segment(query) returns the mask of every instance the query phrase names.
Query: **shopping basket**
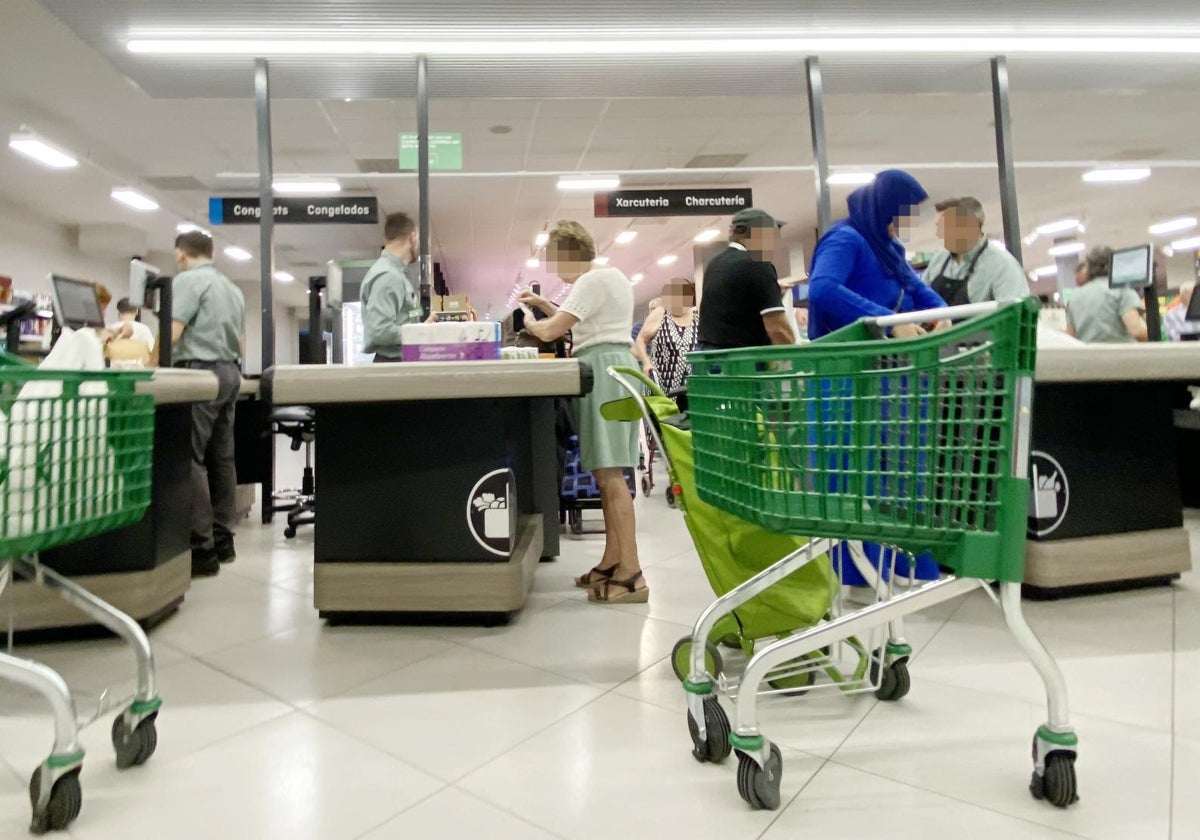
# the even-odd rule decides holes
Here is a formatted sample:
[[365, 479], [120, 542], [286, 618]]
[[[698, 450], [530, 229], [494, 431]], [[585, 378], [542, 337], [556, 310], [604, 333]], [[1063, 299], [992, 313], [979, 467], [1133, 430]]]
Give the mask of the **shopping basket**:
[[138, 662], [138, 689], [131, 699], [100, 702], [89, 719], [78, 717], [74, 699], [61, 676], [44, 665], [12, 656], [0, 651], [0, 678], [16, 682], [43, 694], [55, 715], [55, 741], [52, 753], [34, 773], [30, 785], [34, 833], [64, 829], [78, 814], [82, 803], [79, 776], [84, 752], [78, 740], [79, 729], [112, 708], [129, 703], [113, 723], [112, 736], [119, 768], [143, 764], [153, 753], [157, 743], [155, 720], [161, 704], [156, 692], [152, 650], [143, 630], [129, 617], [39, 562], [37, 552], [112, 530], [140, 520], [150, 502], [154, 429], [154, 398], [137, 392], [137, 383], [150, 377], [150, 372], [91, 372], [39, 370], [0, 351], [0, 594], [14, 574], [50, 589], [131, 644]]
[[[1046, 684], [1050, 719], [1035, 735], [1032, 793], [1063, 808], [1077, 799], [1074, 762], [1078, 740], [1068, 722], [1066, 687], [1058, 667], [1023, 619], [1020, 602], [1029, 486], [1027, 479], [1038, 304], [1033, 299], [1001, 305], [985, 304], [864, 320], [807, 345], [694, 353], [688, 388], [698, 495], [702, 500], [771, 530], [814, 537], [813, 555], [840, 540], [870, 540], [910, 556], [929, 551], [952, 574], [779, 641], [755, 653], [744, 671], [743, 683], [755, 684], [780, 663], [905, 616], [999, 580], [1000, 602], [1008, 625]], [[780, 753], [758, 731], [755, 692], [740, 692], [730, 744], [739, 752], [738, 792], [754, 807], [779, 807]], [[914, 340], [884, 339], [890, 326], [928, 322], [962, 321]], [[773, 575], [791, 573], [811, 560], [797, 555], [779, 564]], [[709, 609], [740, 595], [735, 589]]]

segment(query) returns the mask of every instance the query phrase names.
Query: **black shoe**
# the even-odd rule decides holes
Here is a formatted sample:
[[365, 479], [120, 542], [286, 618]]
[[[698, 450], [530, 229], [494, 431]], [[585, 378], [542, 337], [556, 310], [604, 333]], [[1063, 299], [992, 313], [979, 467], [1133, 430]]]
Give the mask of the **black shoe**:
[[192, 553], [192, 578], [216, 576], [221, 570], [216, 548], [204, 549], [193, 548]]
[[233, 562], [237, 557], [234, 545], [232, 541], [227, 544], [217, 544], [215, 551], [218, 559], [219, 563], [223, 564]]

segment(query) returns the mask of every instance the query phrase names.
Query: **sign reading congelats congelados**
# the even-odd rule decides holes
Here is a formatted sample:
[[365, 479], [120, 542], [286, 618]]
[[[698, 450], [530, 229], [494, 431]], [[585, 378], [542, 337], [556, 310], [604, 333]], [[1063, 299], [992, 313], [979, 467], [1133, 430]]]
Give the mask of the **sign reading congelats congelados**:
[[[377, 199], [373, 197], [275, 197], [273, 218], [277, 224], [377, 224], [379, 216]], [[214, 225], [227, 224], [258, 224], [261, 217], [260, 199], [256, 197], [238, 198], [214, 197], [209, 199], [209, 222]]]
[[710, 216], [731, 215], [753, 206], [752, 190], [748, 188], [720, 189], [694, 189], [628, 190], [595, 193], [595, 218], [661, 216], [687, 216], [691, 215]]

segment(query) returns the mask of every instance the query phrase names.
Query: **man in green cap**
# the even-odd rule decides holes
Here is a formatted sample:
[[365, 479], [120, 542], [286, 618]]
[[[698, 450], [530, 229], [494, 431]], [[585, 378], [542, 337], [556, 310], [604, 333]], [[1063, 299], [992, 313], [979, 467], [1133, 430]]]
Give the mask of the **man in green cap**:
[[778, 225], [770, 215], [756, 207], [737, 212], [731, 220], [729, 246], [709, 263], [704, 272], [700, 313], [699, 350], [728, 349], [794, 343], [795, 338], [783, 300], [777, 272], [772, 261], [778, 240]]

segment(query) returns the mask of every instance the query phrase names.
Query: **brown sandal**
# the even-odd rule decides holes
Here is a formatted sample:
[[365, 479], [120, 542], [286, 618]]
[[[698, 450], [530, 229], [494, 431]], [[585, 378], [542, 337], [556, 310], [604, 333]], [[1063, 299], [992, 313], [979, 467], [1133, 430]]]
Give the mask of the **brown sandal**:
[[[603, 582], [599, 582], [591, 588], [588, 594], [589, 603], [625, 604], [648, 603], [649, 595], [648, 585], [644, 585], [640, 588], [636, 585], [640, 579], [644, 582], [643, 573], [639, 572], [627, 580], [616, 580], [611, 577]], [[626, 590], [614, 595], [611, 591], [614, 586]]]
[[596, 567], [592, 569], [584, 575], [575, 579], [575, 587], [580, 588], [587, 589], [606, 582], [611, 579], [617, 568], [615, 565], [607, 569]]

